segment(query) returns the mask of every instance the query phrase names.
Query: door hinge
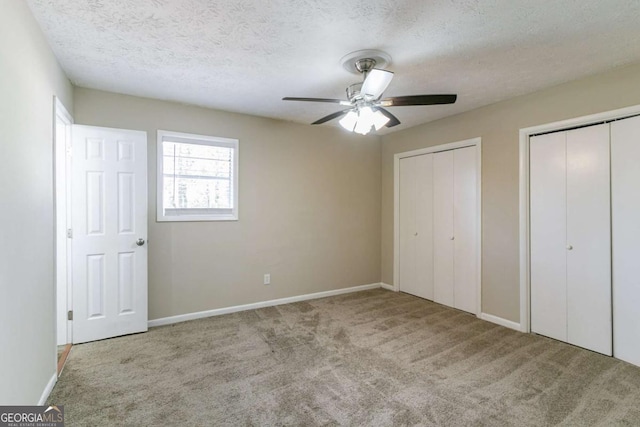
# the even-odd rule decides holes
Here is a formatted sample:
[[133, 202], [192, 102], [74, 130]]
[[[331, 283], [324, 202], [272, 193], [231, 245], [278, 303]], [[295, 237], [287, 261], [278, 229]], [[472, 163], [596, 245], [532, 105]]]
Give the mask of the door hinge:
[[66, 236], [67, 234], [67, 238], [73, 238], [73, 234], [72, 229], [67, 229]]
[[73, 310], [69, 310], [67, 314], [67, 319], [70, 321], [74, 320], [73, 319]]

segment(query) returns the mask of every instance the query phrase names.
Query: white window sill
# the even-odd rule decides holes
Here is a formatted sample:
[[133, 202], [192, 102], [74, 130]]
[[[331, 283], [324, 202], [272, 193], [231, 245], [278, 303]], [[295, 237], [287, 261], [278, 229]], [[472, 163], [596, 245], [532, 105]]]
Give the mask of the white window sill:
[[157, 216], [157, 222], [186, 222], [209, 221], [237, 221], [239, 216], [231, 214], [226, 215], [192, 215], [170, 216]]

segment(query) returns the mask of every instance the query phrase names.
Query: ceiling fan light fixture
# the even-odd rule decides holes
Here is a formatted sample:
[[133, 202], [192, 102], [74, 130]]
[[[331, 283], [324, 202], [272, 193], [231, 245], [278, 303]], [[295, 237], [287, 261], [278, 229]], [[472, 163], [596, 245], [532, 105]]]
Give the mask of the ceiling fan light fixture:
[[368, 134], [374, 127], [377, 132], [388, 123], [390, 119], [383, 114], [378, 110], [374, 110], [369, 106], [365, 106], [354, 110], [349, 111], [339, 122], [342, 127], [348, 131], [364, 135]]
[[370, 131], [371, 129], [371, 125], [367, 126], [366, 122], [362, 120], [359, 120], [356, 124], [354, 129], [353, 132], [363, 135], [367, 135]]
[[345, 129], [351, 132], [353, 132], [356, 124], [358, 120], [358, 114], [353, 110], [347, 113], [340, 121], [339, 119], [339, 124]]
[[376, 131], [378, 131], [387, 124], [390, 120], [390, 118], [381, 113], [378, 109], [374, 114], [373, 117], [373, 124], [375, 128]]
[[358, 119], [354, 129], [354, 132], [364, 135], [368, 134], [374, 125], [374, 112], [370, 107], [366, 106], [359, 109]]

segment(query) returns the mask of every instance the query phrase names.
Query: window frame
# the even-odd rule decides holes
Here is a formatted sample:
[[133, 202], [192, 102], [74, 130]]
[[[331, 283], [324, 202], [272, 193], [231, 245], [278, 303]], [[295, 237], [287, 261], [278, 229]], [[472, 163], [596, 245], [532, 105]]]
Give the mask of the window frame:
[[[157, 143], [156, 147], [157, 153], [156, 165], [157, 173], [156, 188], [157, 186], [156, 211], [156, 216], [157, 222], [175, 222], [216, 221], [237, 221], [239, 217], [238, 213], [239, 163], [239, 139], [218, 137], [163, 130], [157, 130]], [[165, 214], [164, 209], [164, 181], [163, 158], [163, 144], [165, 140], [169, 141], [200, 145], [230, 147], [234, 149], [233, 158], [232, 179], [233, 205], [230, 213], [182, 214], [184, 215], [177, 215]], [[194, 210], [203, 210], [203, 208], [194, 208]], [[183, 211], [185, 209], [175, 209]]]

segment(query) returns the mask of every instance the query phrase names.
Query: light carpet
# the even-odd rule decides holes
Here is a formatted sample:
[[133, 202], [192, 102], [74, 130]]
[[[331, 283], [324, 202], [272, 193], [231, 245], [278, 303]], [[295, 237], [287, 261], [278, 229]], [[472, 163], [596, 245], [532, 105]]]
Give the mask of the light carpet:
[[640, 425], [640, 369], [624, 362], [543, 337], [517, 332], [476, 318], [472, 315], [405, 294], [379, 289], [208, 318], [152, 329], [147, 333], [74, 346], [65, 369], [49, 399], [49, 404], [64, 404], [67, 425], [130, 426], [316, 425], [539, 426]]

